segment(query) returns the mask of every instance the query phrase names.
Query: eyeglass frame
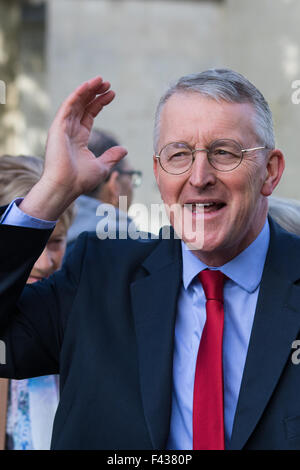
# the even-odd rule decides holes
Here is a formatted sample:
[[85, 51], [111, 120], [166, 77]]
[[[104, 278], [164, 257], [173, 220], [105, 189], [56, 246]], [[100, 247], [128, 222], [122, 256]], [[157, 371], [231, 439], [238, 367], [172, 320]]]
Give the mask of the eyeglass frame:
[[135, 175], [140, 178], [140, 183], [137, 185], [133, 183], [132, 183], [134, 187], [138, 187], [140, 186], [143, 174], [141, 171], [137, 170], [126, 170], [118, 169], [114, 171], [116, 171], [121, 175], [127, 175], [133, 177]]
[[[216, 171], [227, 172], [232, 171], [239, 167], [239, 166], [243, 160], [244, 153], [257, 150], [261, 150], [266, 149], [271, 150], [271, 148], [264, 146], [257, 147], [245, 149], [242, 149], [241, 145], [237, 142], [232, 139], [217, 139], [209, 144], [210, 148], [215, 142], [222, 141], [229, 141], [233, 142], [240, 147], [240, 150], [242, 155], [240, 160], [238, 164], [234, 168], [227, 170], [221, 170], [213, 166], [208, 156], [209, 149], [205, 148], [201, 149], [202, 148], [197, 148], [193, 149], [185, 142], [180, 141], [167, 143], [160, 151], [158, 155], [153, 156], [158, 159], [162, 169], [169, 174], [176, 176], [183, 174], [189, 171], [192, 167], [195, 160], [194, 154], [199, 151], [206, 152], [208, 162]], [[162, 166], [160, 153], [168, 146], [174, 144], [184, 144], [191, 152], [192, 156], [191, 165], [185, 170], [180, 173], [171, 173]]]

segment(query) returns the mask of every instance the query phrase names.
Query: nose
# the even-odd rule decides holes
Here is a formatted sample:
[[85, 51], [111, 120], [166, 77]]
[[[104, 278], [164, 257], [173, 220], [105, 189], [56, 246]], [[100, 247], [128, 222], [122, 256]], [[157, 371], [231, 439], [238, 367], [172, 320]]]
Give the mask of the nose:
[[194, 156], [194, 161], [191, 170], [189, 181], [192, 186], [202, 189], [204, 189], [208, 186], [211, 186], [215, 184], [217, 179], [216, 175], [216, 171], [209, 162], [207, 156], [207, 150], [200, 147], [195, 149]]
[[39, 272], [42, 278], [43, 277], [48, 277], [54, 270], [54, 261], [52, 258], [50, 250], [46, 247], [36, 262], [34, 266], [34, 270]]

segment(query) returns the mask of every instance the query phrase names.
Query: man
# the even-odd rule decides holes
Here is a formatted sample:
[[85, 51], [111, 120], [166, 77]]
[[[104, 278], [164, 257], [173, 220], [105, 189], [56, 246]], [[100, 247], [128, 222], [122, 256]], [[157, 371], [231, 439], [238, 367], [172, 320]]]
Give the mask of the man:
[[[159, 189], [169, 211], [171, 222], [182, 239], [100, 241], [90, 235], [83, 235], [61, 271], [39, 285], [26, 288], [16, 307], [14, 298], [22, 291], [28, 271], [46, 242], [49, 230], [1, 225], [1, 240], [6, 249], [1, 255], [1, 325], [7, 348], [7, 364], [2, 366], [2, 374], [18, 377], [55, 373], [60, 370], [61, 398], [54, 424], [52, 449], [92, 449], [300, 449], [300, 402], [298, 398], [300, 370], [291, 356], [300, 330], [300, 269], [299, 265], [300, 239], [284, 231], [267, 217], [267, 198], [278, 184], [284, 168], [283, 154], [275, 148], [270, 110], [261, 93], [241, 75], [229, 70], [210, 70], [194, 76], [184, 77], [164, 95], [159, 105], [156, 120], [154, 170]], [[96, 78], [80, 86], [62, 105], [49, 131], [45, 169], [40, 181], [19, 205], [7, 210], [2, 224], [32, 225], [51, 228], [65, 207], [81, 193], [91, 189], [127, 151], [115, 146], [96, 160], [86, 148], [94, 117], [114, 98], [108, 83]], [[202, 227], [201, 237], [194, 227]]]
[[[111, 169], [110, 173], [105, 180], [99, 183], [93, 190], [86, 194], [80, 196], [76, 201], [76, 217], [68, 233], [68, 244], [73, 243], [82, 231], [93, 231], [99, 233], [105, 219], [106, 224], [103, 229], [103, 237], [109, 237], [116, 236], [116, 232], [127, 232], [128, 226], [132, 222], [127, 213], [132, 201], [134, 188], [140, 184], [141, 178], [141, 172], [133, 170], [126, 157], [120, 161]], [[107, 132], [97, 129], [92, 130], [88, 145], [88, 149], [97, 157], [101, 155], [110, 148], [118, 145], [117, 140]], [[124, 198], [123, 210], [119, 210], [119, 197]], [[114, 210], [106, 204], [114, 206]], [[106, 205], [101, 207], [100, 204]], [[102, 208], [104, 213], [106, 214], [102, 214]], [[98, 223], [102, 220], [101, 224]], [[102, 218], [98, 217], [102, 215]]]

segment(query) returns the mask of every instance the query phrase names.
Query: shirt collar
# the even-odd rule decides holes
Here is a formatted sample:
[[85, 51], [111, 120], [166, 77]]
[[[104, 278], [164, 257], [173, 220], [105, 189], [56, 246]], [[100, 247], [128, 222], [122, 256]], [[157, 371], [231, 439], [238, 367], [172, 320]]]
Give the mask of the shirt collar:
[[267, 253], [269, 244], [270, 234], [269, 223], [267, 218], [263, 228], [255, 240], [243, 251], [237, 256], [227, 263], [222, 266], [216, 268], [208, 266], [196, 257], [183, 241], [181, 242], [182, 248], [183, 272], [182, 276], [184, 288], [187, 289], [192, 281], [198, 273], [207, 268], [221, 271], [242, 288], [250, 293], [254, 292], [260, 283]]

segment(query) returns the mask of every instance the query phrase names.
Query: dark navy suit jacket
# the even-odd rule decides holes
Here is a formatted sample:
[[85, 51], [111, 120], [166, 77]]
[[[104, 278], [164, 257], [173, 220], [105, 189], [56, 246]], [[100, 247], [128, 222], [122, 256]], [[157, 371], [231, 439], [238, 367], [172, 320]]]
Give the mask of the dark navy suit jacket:
[[[61, 399], [55, 419], [52, 442], [52, 449], [165, 449], [169, 432], [172, 391], [172, 369], [175, 319], [182, 273], [180, 240], [98, 240], [93, 234], [83, 234], [61, 270], [45, 281], [23, 287], [35, 260], [40, 254], [50, 232], [0, 225], [1, 250], [0, 257], [0, 338], [6, 342], [6, 365], [0, 365], [0, 376], [18, 378], [60, 373]], [[230, 449], [300, 449], [300, 366], [292, 361], [292, 344], [300, 335], [300, 239], [286, 232], [270, 220], [270, 244], [263, 275], [235, 417]]]

